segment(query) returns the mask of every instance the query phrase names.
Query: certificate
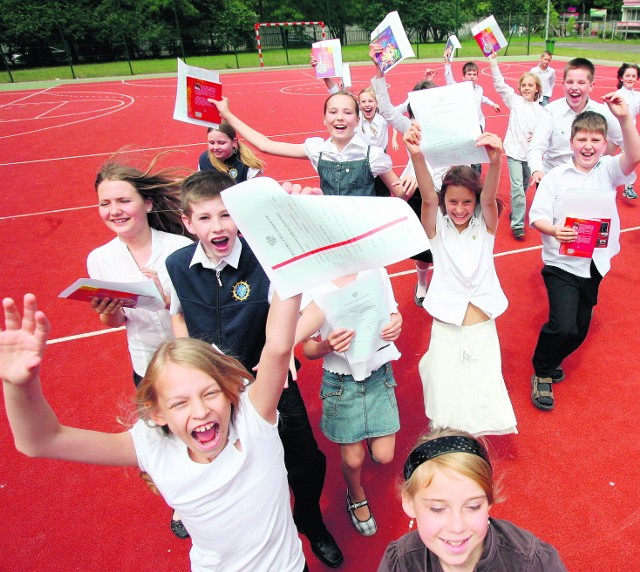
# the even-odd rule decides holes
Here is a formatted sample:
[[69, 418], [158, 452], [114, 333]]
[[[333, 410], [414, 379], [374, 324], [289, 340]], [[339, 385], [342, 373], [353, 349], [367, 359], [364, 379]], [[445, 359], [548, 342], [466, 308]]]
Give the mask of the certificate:
[[313, 296], [314, 301], [323, 312], [326, 320], [330, 325], [332, 330], [343, 327], [357, 332], [344, 355], [347, 360], [351, 364], [366, 362], [375, 352], [390, 344], [381, 338], [381, 332], [383, 327], [390, 322], [390, 311], [386, 303], [387, 297], [383, 275], [378, 268], [368, 272], [360, 274], [356, 280], [336, 290], [320, 293]]
[[476, 147], [476, 139], [481, 133], [477, 111], [477, 105], [471, 82], [465, 81], [457, 84], [410, 92], [409, 97], [411, 108], [422, 129], [421, 149], [430, 165], [435, 168], [440, 167], [481, 163], [490, 163], [485, 147]]
[[400, 198], [291, 195], [287, 194], [276, 181], [266, 177], [258, 177], [225, 190], [221, 196], [232, 218], [248, 242], [281, 297], [286, 298], [345, 275], [398, 262], [429, 248], [429, 243], [421, 223], [407, 203]]

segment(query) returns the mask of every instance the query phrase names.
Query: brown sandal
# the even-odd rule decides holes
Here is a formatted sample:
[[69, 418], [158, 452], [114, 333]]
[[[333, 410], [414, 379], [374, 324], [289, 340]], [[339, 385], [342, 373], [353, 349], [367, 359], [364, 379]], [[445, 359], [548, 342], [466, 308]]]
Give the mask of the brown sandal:
[[531, 398], [534, 406], [542, 410], [554, 410], [554, 400], [552, 386], [552, 378], [542, 378], [538, 377], [534, 374], [531, 379], [532, 389]]

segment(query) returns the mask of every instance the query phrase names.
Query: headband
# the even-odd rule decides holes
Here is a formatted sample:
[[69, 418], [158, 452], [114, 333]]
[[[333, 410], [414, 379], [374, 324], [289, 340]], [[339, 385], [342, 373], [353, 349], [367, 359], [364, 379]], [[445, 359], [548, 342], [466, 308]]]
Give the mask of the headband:
[[444, 454], [459, 452], [472, 454], [480, 457], [491, 466], [487, 452], [483, 445], [475, 439], [469, 437], [459, 436], [446, 436], [430, 440], [420, 445], [413, 450], [406, 461], [404, 468], [404, 476], [405, 480], [409, 479], [417, 467], [427, 461]]

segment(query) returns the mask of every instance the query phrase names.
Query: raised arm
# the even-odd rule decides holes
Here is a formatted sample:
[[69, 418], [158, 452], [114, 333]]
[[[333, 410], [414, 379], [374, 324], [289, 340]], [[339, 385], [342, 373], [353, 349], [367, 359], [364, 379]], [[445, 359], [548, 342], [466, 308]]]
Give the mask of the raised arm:
[[514, 89], [506, 83], [502, 74], [499, 68], [497, 56], [494, 52], [489, 58], [491, 69], [494, 87], [496, 91], [500, 96], [506, 105], [510, 108], [512, 107], [511, 99], [516, 95]]
[[634, 171], [640, 161], [640, 136], [631, 116], [627, 105], [623, 97], [615, 92], [603, 96], [603, 100], [607, 105], [609, 109], [619, 122], [622, 133], [623, 145], [624, 150], [620, 155], [620, 166], [625, 175], [628, 175]]
[[404, 141], [411, 158], [421, 195], [422, 199], [421, 216], [421, 222], [429, 240], [434, 237], [436, 233], [436, 226], [437, 210], [439, 206], [438, 194], [436, 193], [432, 178], [427, 167], [426, 160], [420, 149], [421, 133], [420, 126], [415, 122], [404, 136]]
[[301, 294], [282, 301], [276, 291], [273, 297], [266, 325], [266, 339], [258, 367], [256, 380], [249, 388], [249, 397], [257, 412], [268, 422], [275, 423], [277, 416], [276, 408], [287, 376], [292, 348], [295, 340], [296, 326], [299, 318], [300, 302]]
[[222, 118], [228, 122], [235, 130], [238, 134], [259, 150], [266, 153], [278, 156], [302, 159], [306, 158], [303, 144], [296, 144], [274, 141], [246, 124], [231, 112], [228, 102], [228, 98], [223, 97], [221, 101], [211, 99], [207, 100], [216, 105]]
[[490, 159], [490, 164], [480, 197], [480, 202], [482, 211], [482, 215], [488, 230], [492, 234], [496, 233], [498, 222], [498, 209], [496, 200], [501, 168], [501, 159], [503, 152], [502, 140], [497, 135], [487, 132], [483, 132], [478, 139], [476, 145], [485, 147]]
[[24, 315], [21, 317], [13, 300], [8, 298], [3, 300], [6, 329], [0, 333], [0, 376], [3, 382], [5, 408], [16, 446], [19, 451], [31, 457], [42, 457], [98, 464], [137, 466], [137, 461], [132, 439], [128, 432], [115, 434], [86, 431], [61, 425], [42, 392], [40, 377], [40, 370], [46, 342], [50, 329], [49, 323], [44, 313], [38, 310], [35, 296], [27, 293], [24, 297]]

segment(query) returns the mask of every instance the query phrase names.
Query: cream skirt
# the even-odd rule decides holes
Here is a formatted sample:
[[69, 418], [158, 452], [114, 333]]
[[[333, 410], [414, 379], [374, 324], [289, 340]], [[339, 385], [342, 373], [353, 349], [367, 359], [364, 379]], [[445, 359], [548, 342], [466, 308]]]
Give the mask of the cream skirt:
[[449, 427], [466, 431], [475, 435], [517, 433], [515, 416], [502, 375], [500, 346], [494, 319], [470, 326], [456, 326], [434, 320], [429, 349], [419, 363], [419, 371], [423, 386], [426, 416], [431, 420], [431, 428]]

